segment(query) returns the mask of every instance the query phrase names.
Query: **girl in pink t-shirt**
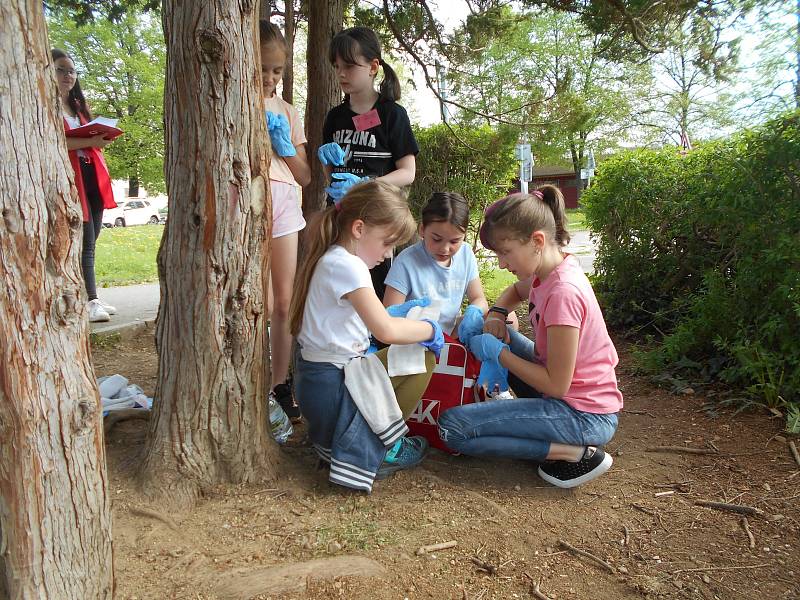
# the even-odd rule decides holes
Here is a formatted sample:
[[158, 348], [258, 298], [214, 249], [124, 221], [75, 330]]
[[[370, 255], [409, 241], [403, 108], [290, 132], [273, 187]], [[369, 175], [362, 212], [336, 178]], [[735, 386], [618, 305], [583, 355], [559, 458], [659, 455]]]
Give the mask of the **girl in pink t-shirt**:
[[291, 303], [297, 263], [299, 233], [305, 226], [301, 205], [301, 187], [310, 183], [310, 167], [306, 152], [306, 139], [297, 109], [277, 95], [276, 88], [283, 76], [288, 48], [280, 29], [270, 21], [260, 20], [259, 27], [261, 70], [265, 115], [273, 152], [269, 171], [272, 212], [272, 234], [268, 294], [269, 300], [271, 377], [270, 397], [277, 401], [292, 421], [300, 421], [300, 411], [294, 401], [289, 370], [292, 341], [288, 323], [289, 308]]
[[[593, 290], [577, 259], [561, 250], [569, 241], [562, 193], [555, 186], [544, 186], [530, 194], [513, 194], [496, 202], [487, 209], [480, 233], [482, 244], [496, 253], [500, 266], [514, 273], [520, 280], [502, 293], [487, 315], [482, 333], [469, 339], [470, 350], [486, 365], [502, 388], [506, 386], [506, 377], [517, 398], [465, 405], [449, 410], [438, 419], [441, 438], [454, 450], [468, 455], [512, 457], [542, 462], [537, 471], [542, 478], [557, 487], [572, 488], [597, 478], [610, 468], [613, 460], [601, 447], [613, 437], [622, 403], [615, 372], [618, 359]], [[505, 325], [505, 315], [527, 299], [535, 343]]]

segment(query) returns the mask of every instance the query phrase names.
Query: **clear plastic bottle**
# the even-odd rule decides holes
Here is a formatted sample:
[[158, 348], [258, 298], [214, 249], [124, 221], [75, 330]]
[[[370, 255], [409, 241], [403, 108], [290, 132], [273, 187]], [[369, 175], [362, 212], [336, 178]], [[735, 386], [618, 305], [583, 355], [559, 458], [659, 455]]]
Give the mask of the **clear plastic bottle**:
[[268, 405], [271, 431], [274, 438], [279, 444], [284, 444], [293, 432], [293, 425], [283, 409], [274, 398], [270, 396]]

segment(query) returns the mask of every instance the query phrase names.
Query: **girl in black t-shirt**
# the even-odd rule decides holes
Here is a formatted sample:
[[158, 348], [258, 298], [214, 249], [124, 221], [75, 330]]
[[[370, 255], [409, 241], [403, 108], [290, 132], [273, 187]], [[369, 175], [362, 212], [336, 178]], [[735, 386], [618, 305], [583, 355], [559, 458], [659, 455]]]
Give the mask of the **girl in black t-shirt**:
[[[414, 181], [416, 169], [415, 157], [419, 150], [405, 109], [394, 101], [400, 98], [400, 83], [394, 71], [381, 57], [380, 43], [374, 31], [365, 27], [355, 27], [340, 31], [330, 43], [329, 58], [345, 97], [343, 102], [329, 111], [325, 120], [323, 132], [324, 145], [319, 148], [318, 155], [332, 184], [326, 189], [329, 203], [338, 202], [352, 185], [367, 179], [380, 179], [399, 187], [408, 186]], [[373, 283], [380, 299], [383, 295], [383, 281], [390, 265], [387, 260], [372, 271]], [[383, 79], [376, 91], [375, 80], [380, 67], [383, 69]]]

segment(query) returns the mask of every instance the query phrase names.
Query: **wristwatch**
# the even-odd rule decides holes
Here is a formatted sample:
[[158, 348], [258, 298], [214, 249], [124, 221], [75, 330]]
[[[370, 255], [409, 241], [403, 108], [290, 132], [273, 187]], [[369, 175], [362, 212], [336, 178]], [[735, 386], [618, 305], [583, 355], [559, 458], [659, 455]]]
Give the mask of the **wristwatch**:
[[508, 310], [502, 307], [497, 306], [493, 306], [488, 309], [487, 314], [493, 312], [497, 313], [503, 316], [503, 318], [507, 318], [509, 314]]

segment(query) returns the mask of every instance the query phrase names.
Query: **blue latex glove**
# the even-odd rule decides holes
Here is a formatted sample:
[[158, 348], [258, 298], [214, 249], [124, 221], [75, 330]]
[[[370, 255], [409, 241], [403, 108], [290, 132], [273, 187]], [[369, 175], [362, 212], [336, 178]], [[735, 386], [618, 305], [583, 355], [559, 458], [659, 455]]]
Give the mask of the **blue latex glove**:
[[483, 385], [485, 384], [490, 394], [494, 394], [498, 391], [506, 391], [510, 388], [507, 380], [508, 376], [508, 369], [491, 360], [482, 363], [478, 379], [478, 384]]
[[357, 183], [368, 180], [368, 176], [363, 178], [350, 173], [333, 173], [330, 177], [334, 180], [329, 187], [325, 188], [326, 193], [335, 200], [341, 200], [350, 188]]
[[273, 147], [278, 155], [282, 157], [287, 157], [296, 156], [296, 149], [291, 141], [291, 131], [289, 123], [286, 117], [281, 114], [276, 114], [266, 110], [267, 125]]
[[509, 346], [489, 333], [484, 333], [473, 337], [470, 341], [469, 346], [470, 351], [482, 362], [491, 361], [499, 365], [499, 357], [503, 349], [508, 349]]
[[336, 142], [330, 142], [319, 147], [317, 152], [319, 160], [323, 165], [342, 166], [344, 163], [345, 154], [343, 149]]
[[427, 341], [420, 342], [421, 345], [434, 353], [437, 359], [438, 359], [445, 342], [441, 326], [435, 321], [428, 319], [422, 320], [432, 325], [434, 331], [432, 337]]
[[365, 353], [365, 355], [373, 354], [378, 352], [378, 348], [373, 341], [370, 345]]
[[469, 305], [466, 309], [458, 329], [458, 337], [461, 343], [468, 347], [470, 341], [473, 337], [482, 333], [484, 323], [483, 312], [480, 307], [473, 305]]
[[431, 302], [428, 297], [424, 297], [417, 299], [409, 300], [401, 304], [392, 305], [385, 308], [390, 317], [395, 317], [406, 318], [411, 308], [418, 306], [423, 307], [429, 306]]

